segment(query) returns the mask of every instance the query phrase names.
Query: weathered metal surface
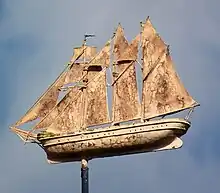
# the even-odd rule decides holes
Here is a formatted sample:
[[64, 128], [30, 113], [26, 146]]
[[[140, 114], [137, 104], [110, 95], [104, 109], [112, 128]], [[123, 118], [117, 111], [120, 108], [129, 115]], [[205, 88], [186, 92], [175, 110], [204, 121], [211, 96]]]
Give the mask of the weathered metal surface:
[[143, 45], [143, 79], [142, 102], [142, 114], [143, 118], [150, 118], [184, 109], [192, 106], [195, 102], [186, 90], [184, 86], [181, 82], [176, 72], [172, 61], [168, 51], [164, 42], [156, 32], [149, 20], [147, 20], [144, 26], [143, 31], [143, 35], [142, 39]]
[[[67, 104], [71, 102], [71, 99], [72, 93], [77, 92], [78, 92], [78, 89], [76, 87], [71, 93], [67, 94], [64, 98], [55, 105], [54, 104], [54, 108], [50, 109], [40, 122], [35, 126], [35, 129], [43, 128], [47, 127], [52, 124], [54, 120], [62, 111], [66, 106]], [[64, 79], [64, 84], [74, 83], [81, 80], [83, 76], [83, 68], [85, 68], [81, 65], [75, 64], [73, 64], [69, 71], [66, 72], [65, 81]]]
[[82, 90], [81, 90], [77, 88], [73, 88], [65, 97], [62, 101], [58, 106], [58, 108], [54, 109], [54, 112], [52, 112], [54, 117], [52, 123], [47, 129], [48, 132], [57, 133], [68, 132], [72, 131], [73, 132], [80, 130], [82, 125], [82, 99]]
[[[88, 46], [81, 46], [83, 47], [78, 47], [74, 48], [74, 53], [72, 58], [71, 61], [73, 61], [77, 58], [78, 58], [76, 62], [75, 60], [75, 63], [82, 63], [84, 62], [84, 58], [85, 56], [85, 61], [87, 62], [91, 60], [96, 54], [96, 47]], [[78, 59], [79, 54], [80, 55], [83, 50], [84, 50], [84, 52]]]
[[108, 41], [98, 54], [90, 61], [90, 65], [94, 65], [95, 64], [107, 67], [109, 67], [110, 61], [110, 50], [111, 44], [110, 46], [110, 41]]
[[[107, 99], [106, 80], [106, 72], [105, 70], [101, 72], [95, 70], [98, 69], [93, 67], [88, 72], [88, 80], [90, 80], [95, 79], [86, 87], [87, 96], [86, 98], [87, 102], [86, 115], [85, 125], [88, 126], [92, 125], [105, 123], [109, 122], [107, 103]], [[97, 76], [98, 74], [98, 77], [94, 79], [94, 77]]]
[[47, 114], [48, 114], [51, 109], [56, 105], [59, 94], [59, 90], [63, 85], [65, 80], [66, 74], [66, 72], [64, 72], [57, 80], [48, 90], [36, 103], [15, 125], [16, 126], [18, 126], [24, 123], [35, 120], [38, 118], [42, 118]]
[[117, 62], [128, 61], [136, 60], [137, 59], [138, 51], [138, 47], [140, 40], [140, 34], [138, 34], [132, 41], [125, 50], [120, 56], [117, 61]]
[[[82, 79], [82, 77], [90, 82], [84, 90], [84, 94], [80, 95], [80, 99], [76, 99], [73, 93], [80, 92], [77, 88], [75, 88], [61, 100], [53, 110], [41, 121], [36, 125], [35, 129], [44, 128], [49, 126], [53, 123], [52, 127], [48, 127], [48, 131], [54, 130], [55, 127], [56, 133], [59, 131], [62, 132], [70, 131], [71, 125], [65, 129], [61, 129], [60, 124], [55, 126], [53, 122], [57, 119], [61, 119], [61, 115], [66, 113], [62, 112], [66, 110], [67, 106], [73, 104], [77, 105], [75, 108], [78, 113], [77, 117], [73, 116], [74, 111], [68, 111], [72, 114], [66, 116], [64, 122], [69, 122], [73, 123], [72, 130], [82, 129], [81, 126], [86, 127], [86, 125], [104, 123], [100, 121], [106, 122], [108, 119], [107, 105], [106, 96], [106, 77], [105, 73], [98, 75], [100, 71], [94, 71], [90, 70], [88, 71], [83, 71], [87, 68], [81, 64], [73, 64], [65, 77], [65, 84], [71, 83]], [[107, 45], [94, 57], [91, 63], [91, 67], [86, 69], [95, 69], [97, 68], [92, 66], [93, 62], [98, 62], [104, 61], [108, 62], [109, 58], [109, 54], [107, 54], [107, 49], [109, 45]], [[80, 104], [75, 103], [70, 100], [77, 100]], [[66, 120], [69, 119], [77, 119], [76, 120]], [[94, 79], [97, 75], [99, 78]], [[78, 122], [78, 124], [74, 124], [74, 122]], [[79, 128], [74, 128], [76, 126]], [[102, 107], [100, 111], [100, 107]], [[102, 64], [95, 64], [98, 65]]]
[[[185, 134], [190, 125], [188, 121], [176, 119], [161, 119], [157, 121], [151, 121], [145, 122], [141, 119], [141, 123], [134, 122], [132, 126], [131, 120], [143, 118], [147, 119], [179, 111], [193, 106], [195, 102], [186, 90], [175, 72], [174, 66], [165, 44], [156, 31], [148, 18], [143, 27], [142, 36], [139, 35], [129, 44], [125, 37], [121, 25], [119, 25], [114, 35], [113, 60], [113, 123], [109, 128], [89, 130], [88, 126], [92, 125], [98, 127], [97, 125], [108, 121], [106, 94], [106, 76], [105, 72], [98, 73], [102, 67], [109, 67], [110, 59], [110, 43], [107, 43], [95, 58], [96, 51], [94, 47], [89, 47], [85, 50], [84, 46], [74, 49], [74, 55], [68, 67], [70, 70], [66, 72], [64, 71], [53, 84], [29, 111], [26, 115], [15, 124], [15, 127], [23, 123], [40, 118], [40, 122], [34, 127], [32, 131], [39, 128], [47, 127], [45, 132], [39, 133], [36, 136], [12, 127], [12, 130], [16, 133], [24, 140], [29, 137], [32, 140], [39, 140], [47, 154], [48, 160], [61, 162], [65, 162], [66, 160], [79, 161], [83, 158], [90, 159], [102, 157], [114, 156], [166, 149], [171, 149], [173, 144], [176, 148], [181, 146], [181, 142], [178, 137]], [[142, 106], [138, 101], [138, 96], [135, 67], [133, 62], [137, 57], [139, 40], [141, 40], [143, 51], [143, 87]], [[83, 76], [83, 84], [81, 88], [75, 87], [69, 90], [65, 97], [57, 104], [58, 97], [60, 88], [65, 84], [71, 83], [80, 79]], [[124, 126], [119, 122], [128, 121]], [[116, 122], [121, 126], [113, 126]], [[140, 106], [142, 110], [140, 114]]]
[[114, 54], [114, 60], [117, 61], [123, 53], [128, 46], [129, 44], [124, 35], [124, 31], [121, 25], [119, 24], [116, 31], [114, 42], [113, 52]]
[[164, 57], [164, 59], [153, 69], [144, 82], [143, 89], [143, 101], [144, 99], [143, 108], [144, 118], [148, 118], [170, 113], [185, 109], [191, 107], [195, 102], [186, 90], [178, 77], [178, 76], [174, 69], [172, 61], [169, 55]]
[[74, 83], [78, 81], [82, 78], [83, 74], [84, 67], [82, 66], [84, 65], [78, 64], [73, 64], [70, 68], [66, 75], [64, 84], [67, 84]]
[[172, 143], [175, 138], [185, 134], [187, 130], [190, 125], [188, 121], [177, 119], [169, 119], [161, 121], [150, 121], [147, 123], [143, 123], [130, 126], [113, 127], [106, 129], [99, 130], [89, 131], [82, 133], [78, 133], [70, 135], [62, 136], [56, 138], [46, 139], [42, 140], [43, 145], [49, 160], [65, 161], [65, 159], [71, 159], [71, 161], [79, 161], [83, 157], [90, 159], [102, 157], [115, 156], [141, 152], [152, 151], [155, 149], [159, 149]]
[[[128, 67], [128, 68], [115, 83], [113, 86], [113, 91], [112, 116], [112, 121], [114, 122], [118, 122], [122, 121], [131, 120], [135, 118], [140, 117], [140, 105], [138, 99], [138, 95], [136, 79], [135, 65], [132, 62], [131, 64], [126, 61], [117, 65], [119, 75], [121, 73]], [[127, 66], [130, 65], [130, 67]]]
[[112, 115], [112, 121], [117, 122], [129, 120], [139, 117], [139, 113], [140, 105], [138, 101], [138, 93], [137, 89], [136, 76], [135, 65], [128, 60], [121, 60], [119, 64], [119, 57], [124, 57], [123, 53], [128, 54], [133, 58], [137, 57], [136, 47], [137, 43], [136, 38], [130, 46], [125, 38], [123, 30], [120, 24], [116, 31], [114, 45], [113, 50], [114, 54], [114, 58], [116, 62], [114, 65], [114, 73], [118, 74], [115, 76], [113, 75], [113, 92]]

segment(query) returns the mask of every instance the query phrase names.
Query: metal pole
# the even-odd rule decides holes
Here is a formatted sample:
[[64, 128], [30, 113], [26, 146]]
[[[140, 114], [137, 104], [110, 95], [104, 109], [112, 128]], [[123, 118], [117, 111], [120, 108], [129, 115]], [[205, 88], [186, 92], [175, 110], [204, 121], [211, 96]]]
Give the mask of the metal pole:
[[82, 158], [81, 165], [81, 192], [84, 193], [89, 193], [89, 188], [88, 175], [89, 171], [88, 164], [87, 160], [83, 159]]

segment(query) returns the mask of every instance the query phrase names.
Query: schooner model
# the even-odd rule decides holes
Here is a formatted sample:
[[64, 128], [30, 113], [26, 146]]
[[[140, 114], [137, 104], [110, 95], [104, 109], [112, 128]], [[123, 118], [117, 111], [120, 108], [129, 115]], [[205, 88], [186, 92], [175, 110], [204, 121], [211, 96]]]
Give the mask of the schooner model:
[[[125, 39], [123, 28], [119, 24], [113, 36], [97, 54], [96, 48], [85, 44], [87, 35], [82, 47], [74, 48], [74, 54], [70, 62], [66, 68], [58, 77], [54, 82], [21, 119], [11, 126], [11, 129], [26, 142], [36, 143], [42, 147], [46, 153], [49, 163], [59, 163], [73, 161], [90, 160], [90, 159], [139, 153], [150, 152], [180, 148], [183, 143], [180, 137], [185, 134], [190, 126], [189, 116], [195, 107], [199, 105], [189, 94], [180, 80], [177, 74], [169, 52], [169, 48], [157, 33], [148, 16], [146, 22], [142, 23], [140, 32], [130, 43]], [[26, 123], [36, 121], [36, 124], [28, 131], [18, 128], [20, 126]], [[177, 113], [188, 110], [188, 115], [184, 118], [178, 118]], [[141, 81], [137, 81], [138, 77]]]

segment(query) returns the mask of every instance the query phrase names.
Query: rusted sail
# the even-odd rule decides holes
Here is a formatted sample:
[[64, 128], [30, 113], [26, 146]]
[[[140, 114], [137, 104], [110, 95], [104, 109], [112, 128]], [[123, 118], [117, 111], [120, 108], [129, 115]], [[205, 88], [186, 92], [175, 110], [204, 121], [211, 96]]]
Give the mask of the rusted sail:
[[80, 52], [82, 53], [78, 53], [74, 60], [71, 61], [69, 66], [63, 70], [63, 71], [53, 83], [46, 91], [35, 103], [27, 112], [24, 116], [15, 123], [14, 126], [18, 126], [25, 123], [41, 118], [45, 117], [54, 107], [56, 105], [60, 90], [62, 86], [66, 83], [67, 83], [68, 78], [67, 75], [68, 70], [72, 67], [73, 63], [79, 58], [80, 58], [83, 53], [87, 48], [84, 49]]
[[110, 52], [111, 46], [110, 41], [112, 40], [109, 40], [97, 55], [90, 61], [90, 65], [101, 65], [107, 67], [109, 67], [110, 61]]
[[186, 90], [180, 80], [174, 68], [174, 66], [166, 46], [159, 36], [155, 31], [155, 30], [148, 19], [143, 30], [143, 77], [142, 116], [146, 119], [168, 114], [182, 110], [193, 106], [196, 103]]
[[[68, 94], [64, 96], [64, 98], [51, 109], [50, 108], [50, 112], [43, 117], [42, 118], [37, 124], [35, 127], [35, 129], [44, 128], [49, 126], [63, 109], [65, 108], [66, 102], [67, 104], [70, 100], [70, 98]], [[80, 64], [73, 64], [70, 68], [70, 70], [66, 72], [65, 80], [63, 85], [71, 83], [80, 84], [80, 83], [82, 80], [84, 75], [83, 72], [83, 66]]]
[[[112, 116], [112, 121], [116, 123], [118, 122], [131, 120], [140, 117], [139, 112], [140, 106], [138, 100], [138, 95], [136, 79], [135, 64], [135, 59], [137, 58], [137, 54], [138, 38], [136, 37], [133, 42], [129, 46], [125, 40], [123, 35], [123, 31], [121, 29], [116, 31], [116, 38], [114, 44], [114, 54], [116, 59], [115, 68], [116, 72], [113, 72], [114, 81], [112, 85], [113, 85], [113, 93]], [[128, 54], [128, 58], [122, 59]]]
[[83, 65], [79, 64], [73, 64], [70, 68], [65, 78], [64, 85], [66, 84], [73, 83], [77, 82], [78, 81], [82, 78], [83, 74], [83, 69], [84, 69]]
[[101, 66], [90, 66], [88, 69], [88, 80], [93, 80], [88, 85], [86, 89], [87, 94], [86, 92], [87, 104], [85, 122], [86, 126], [96, 125], [97, 124], [101, 124], [109, 122], [108, 112], [107, 101], [106, 79], [106, 70], [100, 71], [102, 70]]
[[[38, 123], [35, 127], [35, 129], [44, 128], [50, 126], [50, 129], [57, 130], [64, 131], [63, 126], [55, 123], [51, 126], [50, 125], [57, 119], [61, 119], [61, 115], [65, 110], [72, 114], [74, 114], [75, 110], [72, 110], [72, 112], [68, 111], [68, 106], [67, 110], [64, 109], [71, 103], [77, 105], [76, 107], [77, 114], [78, 112], [77, 118], [73, 117], [72, 118], [78, 120], [72, 120], [73, 125], [72, 126], [72, 130], [66, 129], [68, 131], [76, 130], [83, 126], [87, 126], [93, 124], [100, 124], [108, 121], [108, 117], [106, 95], [106, 80], [105, 82], [106, 76], [104, 72], [101, 77], [100, 72], [102, 68], [101, 65], [107, 66], [110, 65], [106, 63], [98, 64], [95, 62], [109, 62], [110, 48], [106, 49], [111, 45], [107, 43], [104, 48], [93, 58], [89, 64], [91, 66], [84, 69], [84, 64], [73, 64], [69, 71], [68, 71], [65, 79], [65, 83], [76, 82], [74, 81], [80, 80], [81, 82], [84, 80], [92, 82], [88, 84], [86, 89], [80, 95], [80, 100], [75, 98], [74, 94], [71, 93], [76, 93], [77, 89], [76, 88], [64, 97], [51, 112]], [[64, 119], [70, 119], [72, 117], [67, 115]], [[71, 100], [76, 100], [78, 101], [72, 103]], [[81, 113], [77, 109], [81, 109]], [[79, 84], [75, 87], [80, 86]], [[68, 120], [65, 121], [67, 124]], [[77, 128], [73, 127], [77, 126]], [[76, 103], [79, 102], [80, 104]]]
[[53, 115], [56, 116], [52, 123], [47, 129], [48, 132], [58, 133], [67, 132], [75, 132], [80, 130], [82, 125], [82, 100], [83, 92], [82, 90], [75, 87], [66, 95], [65, 99], [61, 101], [59, 108], [57, 108], [55, 112], [58, 113]]
[[[74, 49], [74, 53], [72, 58], [71, 61], [75, 61], [75, 63], [80, 63], [89, 62], [96, 54], [96, 47], [88, 46], [84, 46], [84, 45], [80, 47], [75, 47]], [[83, 54], [80, 53], [84, 52], [83, 53]]]
[[152, 70], [157, 63], [161, 58], [167, 50], [167, 46], [164, 42], [156, 32], [156, 31], [151, 23], [149, 19], [147, 19], [147, 20], [143, 27], [142, 38], [142, 42], [143, 68], [143, 79], [146, 79], [151, 70]]
[[73, 132], [81, 131], [87, 127], [87, 126], [95, 124], [104, 123], [108, 121], [108, 116], [106, 99], [105, 76], [105, 72], [101, 72], [97, 66], [92, 66], [92, 69], [88, 69], [88, 73], [85, 79], [89, 78], [85, 88], [81, 89], [76, 87], [71, 90], [64, 98], [59, 104], [55, 110], [54, 108], [54, 112], [50, 112], [54, 119], [51, 124], [47, 129], [48, 132], [58, 133]]
[[18, 126], [22, 124], [26, 123], [30, 121], [36, 120], [37, 118], [41, 118], [43, 117], [56, 105], [59, 94], [59, 90], [63, 85], [65, 80], [66, 74], [66, 72], [65, 72], [61, 74], [61, 75], [57, 80], [48, 90], [35, 104], [20, 120], [16, 122], [15, 126]]
[[119, 24], [116, 30], [114, 42], [113, 52], [114, 54], [114, 60], [117, 61], [123, 53], [128, 46], [129, 44], [124, 35], [124, 31], [120, 23]]
[[131, 43], [120, 56], [117, 61], [119, 62], [122, 61], [129, 61], [136, 60], [137, 58], [138, 51], [138, 47], [140, 40], [140, 34], [138, 34], [132, 41]]

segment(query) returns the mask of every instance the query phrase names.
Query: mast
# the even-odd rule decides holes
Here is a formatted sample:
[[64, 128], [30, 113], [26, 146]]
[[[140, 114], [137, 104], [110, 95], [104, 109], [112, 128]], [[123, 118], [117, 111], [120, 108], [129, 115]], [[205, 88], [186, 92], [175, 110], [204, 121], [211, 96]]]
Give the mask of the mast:
[[174, 65], [171, 58], [168, 47], [166, 45], [157, 33], [155, 29], [148, 18], [143, 26], [142, 38], [143, 64], [143, 79], [142, 102], [142, 115], [143, 119], [148, 119], [164, 115], [170, 114], [190, 108], [191, 108], [197, 105], [196, 101], [191, 97], [180, 80], [175, 70]]
[[137, 58], [138, 37], [135, 38], [129, 46], [128, 42], [124, 35], [124, 30], [119, 23], [116, 33], [114, 43], [113, 52], [114, 56], [113, 71], [113, 81], [112, 85], [113, 91], [112, 116], [113, 123], [118, 123], [120, 122], [132, 120], [140, 117], [139, 113], [140, 105], [138, 101], [138, 95], [136, 79], [135, 62]]

